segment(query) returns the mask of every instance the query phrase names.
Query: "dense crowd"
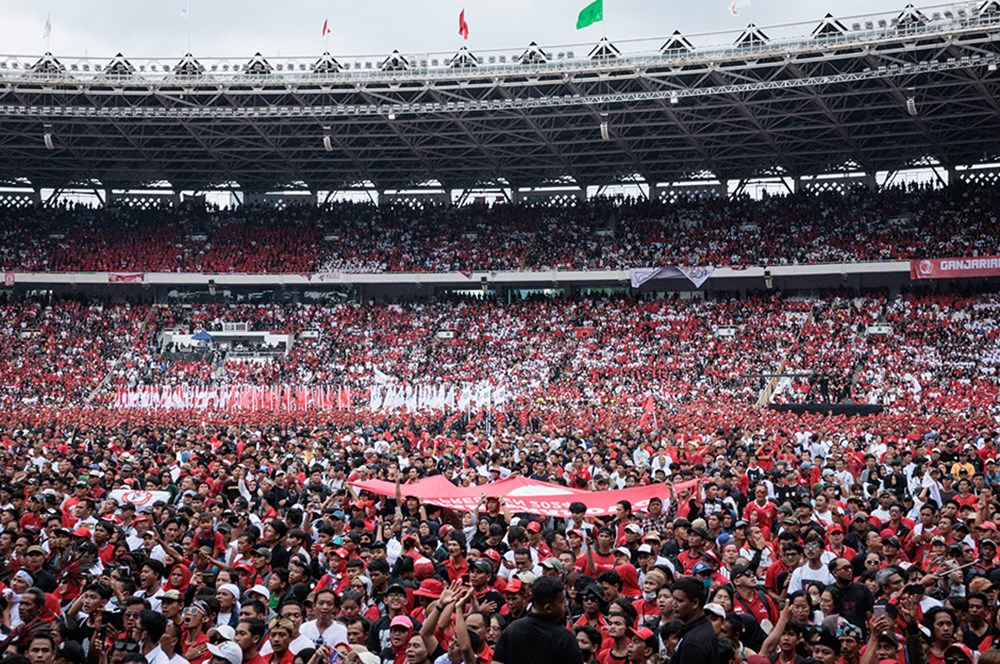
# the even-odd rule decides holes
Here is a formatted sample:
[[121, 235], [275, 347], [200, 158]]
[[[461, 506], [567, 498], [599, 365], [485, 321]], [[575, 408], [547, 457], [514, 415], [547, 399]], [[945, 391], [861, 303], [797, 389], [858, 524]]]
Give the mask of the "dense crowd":
[[[232, 414], [128, 413], [96, 408], [68, 414], [33, 409], [0, 413], [3, 473], [0, 491], [0, 636], [6, 664], [185, 664], [361, 664], [517, 664], [521, 662], [725, 664], [997, 663], [1000, 652], [997, 539], [1000, 436], [995, 418], [950, 423], [787, 416], [727, 412], [722, 419], [667, 417], [655, 428], [614, 428], [465, 422], [463, 429], [444, 429], [440, 416], [406, 415], [298, 414], [299, 422], [269, 414], [241, 424]], [[568, 505], [569, 517], [515, 513], [491, 491], [491, 482], [517, 476], [594, 491], [639, 486], [660, 487], [647, 506], [619, 502], [613, 514], [596, 516], [580, 501]], [[482, 497], [473, 513], [444, 509], [410, 492], [407, 485], [434, 475], [460, 486], [479, 485]], [[388, 490], [373, 493], [352, 483], [365, 479], [385, 479]]]
[[189, 203], [176, 209], [134, 209], [112, 206], [100, 209], [62, 208], [0, 211], [0, 269], [34, 271], [201, 272], [205, 273], [410, 272], [504, 271], [538, 269], [618, 269], [675, 264], [735, 266], [894, 260], [941, 256], [968, 256], [1000, 253], [1000, 241], [994, 212], [1000, 203], [1000, 195], [988, 188], [864, 191], [735, 199], [691, 198], [670, 202], [596, 199], [589, 202], [457, 207], [334, 203], [317, 207], [291, 206], [282, 210], [253, 204], [233, 210], [194, 208]]

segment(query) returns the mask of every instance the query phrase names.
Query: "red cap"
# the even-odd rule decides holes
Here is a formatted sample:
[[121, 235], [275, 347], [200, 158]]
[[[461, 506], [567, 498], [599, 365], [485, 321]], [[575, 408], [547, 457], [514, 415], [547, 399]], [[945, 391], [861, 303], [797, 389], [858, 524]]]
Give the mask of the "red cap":
[[523, 586], [522, 582], [518, 578], [513, 578], [508, 580], [506, 586], [504, 590], [505, 593], [517, 593], [521, 591]]
[[828, 534], [831, 534], [835, 532], [844, 533], [843, 527], [839, 524], [835, 523], [835, 524], [831, 525], [828, 530]]
[[421, 583], [418, 589], [414, 593], [415, 596], [426, 597], [433, 599], [439, 599], [444, 589], [444, 584], [439, 580], [431, 578], [426, 578]]
[[536, 521], [530, 521], [525, 528], [526, 531], [536, 533], [540, 532], [541, 528], [540, 524]]
[[997, 526], [994, 522], [990, 521], [983, 521], [978, 527], [985, 530], [993, 531], [997, 531], [998, 530]]
[[655, 633], [647, 627], [640, 627], [639, 629], [629, 628], [627, 631], [628, 634], [633, 637], [645, 641], [655, 636]]
[[72, 535], [76, 537], [80, 537], [91, 538], [91, 532], [85, 527], [80, 527], [73, 531]]
[[434, 572], [434, 566], [433, 562], [426, 558], [421, 558], [414, 563], [414, 573], [417, 578], [422, 579], [427, 579], [433, 576]]
[[499, 562], [501, 558], [499, 554], [495, 549], [489, 549], [482, 554], [491, 560], [496, 563], [500, 563]]

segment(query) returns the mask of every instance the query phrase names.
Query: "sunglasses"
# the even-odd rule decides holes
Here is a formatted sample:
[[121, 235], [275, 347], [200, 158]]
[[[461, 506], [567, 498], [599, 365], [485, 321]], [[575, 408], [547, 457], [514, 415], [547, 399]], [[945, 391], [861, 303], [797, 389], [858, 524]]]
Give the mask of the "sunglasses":
[[114, 650], [123, 650], [127, 652], [134, 652], [138, 650], [139, 644], [131, 641], [120, 640], [114, 642]]

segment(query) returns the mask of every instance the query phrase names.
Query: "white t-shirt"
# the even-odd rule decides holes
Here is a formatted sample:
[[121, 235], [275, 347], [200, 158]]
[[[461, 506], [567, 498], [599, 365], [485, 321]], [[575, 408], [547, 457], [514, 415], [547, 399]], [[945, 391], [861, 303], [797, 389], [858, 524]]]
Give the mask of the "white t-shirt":
[[313, 645], [318, 639], [322, 638], [325, 644], [332, 647], [341, 642], [347, 642], [347, 630], [345, 626], [335, 620], [322, 634], [320, 634], [316, 619], [302, 624], [300, 628], [300, 635], [306, 637]]

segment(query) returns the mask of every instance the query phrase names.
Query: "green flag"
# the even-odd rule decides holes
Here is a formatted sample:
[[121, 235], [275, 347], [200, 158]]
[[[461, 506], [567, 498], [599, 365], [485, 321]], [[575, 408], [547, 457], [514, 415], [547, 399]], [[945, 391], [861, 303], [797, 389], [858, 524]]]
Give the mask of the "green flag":
[[603, 20], [603, 0], [594, 0], [591, 4], [587, 5], [579, 14], [576, 26], [576, 29], [580, 29], [585, 28], [595, 23]]

